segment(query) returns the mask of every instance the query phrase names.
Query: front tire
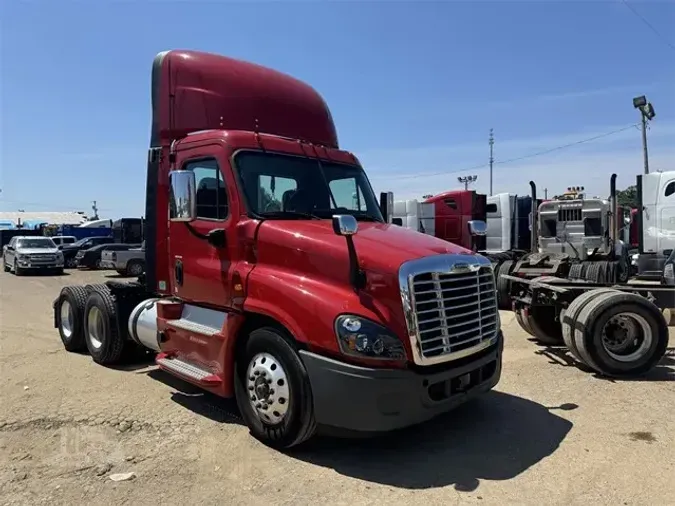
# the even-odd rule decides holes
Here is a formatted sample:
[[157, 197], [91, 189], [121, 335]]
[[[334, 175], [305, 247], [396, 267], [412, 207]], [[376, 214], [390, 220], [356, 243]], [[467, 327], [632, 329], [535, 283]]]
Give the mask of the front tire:
[[297, 352], [290, 341], [277, 329], [269, 327], [253, 330], [239, 350], [235, 366], [235, 395], [240, 412], [252, 435], [263, 443], [275, 449], [287, 449], [310, 439], [316, 431], [311, 388], [307, 372]]
[[16, 260], [14, 260], [13, 269], [13, 271], [14, 275], [18, 276], [22, 276], [24, 273], [24, 272], [21, 268], [17, 266]]
[[75, 258], [67, 258], [65, 262], [65, 267], [68, 268], [72, 269], [77, 267], [77, 262]]

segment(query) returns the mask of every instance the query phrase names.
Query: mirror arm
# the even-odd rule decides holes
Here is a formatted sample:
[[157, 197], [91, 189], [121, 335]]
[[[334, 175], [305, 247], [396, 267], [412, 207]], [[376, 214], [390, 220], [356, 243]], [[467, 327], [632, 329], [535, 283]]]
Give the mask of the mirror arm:
[[350, 274], [349, 272], [351, 285], [358, 291], [366, 287], [366, 279], [365, 272], [360, 267], [352, 236], [345, 236], [349, 256]]

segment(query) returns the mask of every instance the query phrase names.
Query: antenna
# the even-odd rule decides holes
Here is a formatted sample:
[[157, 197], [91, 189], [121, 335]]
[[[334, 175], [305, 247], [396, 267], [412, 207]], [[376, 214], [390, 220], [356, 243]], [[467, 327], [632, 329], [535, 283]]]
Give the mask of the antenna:
[[491, 197], [493, 194], [493, 165], [494, 161], [493, 152], [494, 141], [493, 128], [490, 129], [489, 138], [490, 155], [489, 160], [489, 193]]

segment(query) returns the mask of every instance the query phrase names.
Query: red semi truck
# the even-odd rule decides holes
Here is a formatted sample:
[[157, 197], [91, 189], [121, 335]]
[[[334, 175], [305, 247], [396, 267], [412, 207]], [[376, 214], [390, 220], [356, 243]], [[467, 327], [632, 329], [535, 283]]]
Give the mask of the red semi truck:
[[146, 183], [146, 273], [135, 282], [64, 287], [54, 303], [54, 324], [67, 351], [87, 350], [97, 364], [112, 364], [121, 361], [126, 348], [141, 347], [157, 353], [156, 362], [160, 369], [222, 397], [236, 397], [241, 414], [253, 435], [268, 445], [282, 449], [304, 442], [323, 426], [373, 434], [423, 422], [493, 388], [500, 380], [503, 342], [491, 265], [485, 258], [440, 239], [387, 224], [363, 169], [354, 154], [340, 149], [330, 111], [321, 96], [310, 86], [282, 73], [245, 62], [201, 52], [176, 50], [158, 54], [152, 69], [152, 124]]

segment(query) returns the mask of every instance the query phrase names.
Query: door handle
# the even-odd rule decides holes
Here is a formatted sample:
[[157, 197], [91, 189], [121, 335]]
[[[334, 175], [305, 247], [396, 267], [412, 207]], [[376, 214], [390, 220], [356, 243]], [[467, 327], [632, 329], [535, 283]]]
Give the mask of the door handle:
[[174, 270], [176, 283], [178, 286], [182, 286], [183, 282], [183, 265], [182, 260], [176, 259]]

